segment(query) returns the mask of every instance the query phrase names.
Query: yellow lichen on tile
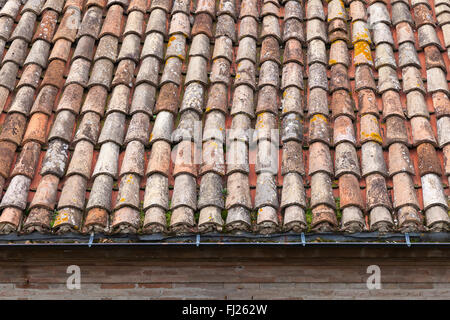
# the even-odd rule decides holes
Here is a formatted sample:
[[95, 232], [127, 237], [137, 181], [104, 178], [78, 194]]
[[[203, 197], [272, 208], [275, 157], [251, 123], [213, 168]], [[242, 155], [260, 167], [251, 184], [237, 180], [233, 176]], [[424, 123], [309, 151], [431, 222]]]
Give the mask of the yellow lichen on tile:
[[311, 122], [314, 122], [320, 119], [321, 120], [327, 123], [327, 119], [324, 115], [320, 114], [316, 114], [311, 118]]
[[358, 56], [362, 55], [366, 60], [371, 62], [373, 61], [372, 58], [370, 47], [368, 43], [364, 41], [360, 41], [354, 44], [354, 52], [355, 60], [356, 60]]

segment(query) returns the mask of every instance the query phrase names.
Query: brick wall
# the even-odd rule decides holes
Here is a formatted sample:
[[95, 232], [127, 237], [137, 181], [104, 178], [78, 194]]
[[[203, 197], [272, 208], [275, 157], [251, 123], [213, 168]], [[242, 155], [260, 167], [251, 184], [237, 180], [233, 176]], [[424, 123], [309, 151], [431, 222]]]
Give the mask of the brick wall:
[[[63, 299], [71, 298], [84, 299], [112, 299], [116, 298], [151, 299], [189, 298], [206, 299], [260, 299], [269, 298], [288, 299], [345, 298], [379, 298], [386, 299], [417, 298], [450, 299], [450, 253], [448, 249], [404, 248], [400, 249], [374, 248], [322, 248], [228, 247], [167, 247], [116, 247], [112, 248], [96, 247], [67, 247], [1, 248], [0, 253], [0, 298], [29, 299], [42, 299], [46, 298]], [[70, 290], [66, 288], [67, 267], [73, 263], [81, 267], [81, 290]], [[367, 290], [367, 266], [374, 264], [380, 266], [382, 290]]]

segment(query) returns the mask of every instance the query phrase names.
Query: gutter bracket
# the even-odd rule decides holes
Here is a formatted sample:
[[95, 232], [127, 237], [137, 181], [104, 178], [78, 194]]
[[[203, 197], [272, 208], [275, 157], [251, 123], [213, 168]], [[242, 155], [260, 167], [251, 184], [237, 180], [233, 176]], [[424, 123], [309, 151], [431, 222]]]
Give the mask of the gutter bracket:
[[199, 247], [200, 243], [200, 234], [197, 234], [196, 239], [196, 246]]
[[304, 246], [305, 248], [306, 244], [306, 240], [305, 235], [302, 231], [301, 236], [302, 246]]
[[90, 235], [89, 241], [88, 244], [89, 249], [92, 245], [94, 238], [94, 233], [93, 231]]
[[408, 247], [411, 247], [411, 245], [409, 233], [405, 233], [405, 237], [406, 243]]

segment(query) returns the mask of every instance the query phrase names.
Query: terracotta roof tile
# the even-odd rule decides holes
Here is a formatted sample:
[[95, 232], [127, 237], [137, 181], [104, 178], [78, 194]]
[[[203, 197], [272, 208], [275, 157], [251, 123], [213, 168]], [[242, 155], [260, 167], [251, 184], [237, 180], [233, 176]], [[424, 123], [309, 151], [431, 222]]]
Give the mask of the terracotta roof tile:
[[24, 144], [29, 141], [36, 141], [42, 145], [46, 143], [47, 137], [47, 125], [49, 116], [46, 114], [38, 112], [33, 114], [30, 119], [25, 133], [23, 139]]
[[[41, 12], [41, 13], [45, 11], [43, 10], [47, 10], [50, 9], [60, 14], [63, 9], [64, 4], [64, 0], [47, 0], [42, 7]], [[91, 2], [93, 1], [89, 1], [87, 2]]]
[[0, 12], [0, 16], [7, 16], [13, 19], [15, 19], [20, 10], [21, 2], [20, 0], [15, 0], [13, 1], [8, 1], [4, 4], [3, 8], [1, 8]]
[[[436, 232], [450, 229], [447, 207], [450, 148], [450, 109], [446, 49], [450, 41], [447, 32], [450, 13], [445, 2], [414, 1], [371, 2], [355, 1], [273, 1], [245, 0], [239, 3], [229, 0], [192, 2], [184, 0], [122, 1], [30, 1], [24, 6], [18, 0], [8, 0], [0, 11], [0, 51], [4, 52], [0, 72], [1, 100], [5, 115], [0, 118], [0, 186], [5, 190], [1, 201], [0, 232], [54, 232], [177, 233], [253, 230], [259, 233], [344, 230], [348, 232], [373, 231], [419, 232], [425, 226]], [[52, 223], [55, 208], [58, 212]]]
[[16, 112], [21, 113], [26, 116], [28, 115], [34, 100], [34, 88], [30, 86], [22, 86], [17, 92], [15, 97], [8, 110], [8, 112]]

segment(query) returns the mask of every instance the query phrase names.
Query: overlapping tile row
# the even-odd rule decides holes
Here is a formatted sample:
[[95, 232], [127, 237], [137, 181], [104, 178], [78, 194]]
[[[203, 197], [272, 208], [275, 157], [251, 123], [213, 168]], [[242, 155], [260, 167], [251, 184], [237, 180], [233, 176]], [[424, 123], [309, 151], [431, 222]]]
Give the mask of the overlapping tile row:
[[437, 25], [441, 28], [443, 35], [444, 44], [448, 55], [450, 59], [450, 0], [433, 0], [434, 4], [434, 11], [436, 18]]
[[250, 166], [249, 161], [249, 149], [251, 122], [255, 116], [254, 103], [256, 87], [256, 48], [258, 36], [257, 32], [259, 19], [258, 0], [242, 0], [239, 18], [240, 25], [238, 37], [239, 41], [235, 59], [236, 67], [236, 74], [233, 83], [233, 89], [232, 102], [230, 114], [232, 118], [230, 129], [230, 133], [227, 137], [226, 171], [227, 177], [227, 191], [225, 205], [227, 211], [226, 226], [228, 230], [233, 231], [242, 230], [246, 231], [251, 230], [252, 224], [251, 218], [252, 202], [249, 181]]
[[[7, 233], [20, 229], [24, 212], [27, 207], [28, 191], [36, 169], [42, 147], [46, 141], [46, 131], [56, 94], [61, 86], [65, 62], [53, 60], [48, 62], [52, 42], [57, 42], [61, 37], [61, 29], [69, 30], [72, 26], [64, 18], [79, 15], [79, 9], [71, 6], [63, 6], [63, 0], [52, 7], [44, 5], [44, 1], [29, 1], [21, 8], [21, 17], [9, 40], [10, 46], [2, 61], [1, 76], [2, 85], [10, 91], [16, 89], [12, 104], [9, 108], [0, 136], [2, 155], [1, 163], [2, 171], [2, 180], [9, 177], [10, 181], [0, 204], [2, 211], [0, 219], [0, 232]], [[19, 155], [11, 172], [10, 171], [16, 149], [22, 147]], [[57, 18], [61, 12], [64, 16], [59, 27], [55, 34]], [[23, 71], [20, 81], [16, 84], [16, 77], [19, 70], [23, 65]], [[42, 17], [41, 21], [33, 35], [38, 16]], [[16, 2], [8, 1], [11, 6], [18, 9]], [[38, 87], [41, 74], [45, 69], [45, 75]], [[31, 50], [26, 50], [31, 42]], [[33, 98], [37, 92], [37, 99]]]
[[[365, 221], [364, 216], [365, 206], [360, 187], [361, 172], [356, 149], [355, 123], [356, 119], [353, 101], [351, 94], [352, 90], [348, 74], [350, 63], [350, 54], [347, 46], [350, 42], [347, 22], [349, 18], [343, 2], [339, 0], [333, 0], [328, 5], [329, 36], [331, 43], [328, 63], [330, 67], [330, 85], [329, 92], [331, 96], [331, 108], [333, 121], [333, 143], [335, 150], [334, 160], [335, 170], [335, 177], [338, 181], [340, 205], [342, 211], [341, 224], [341, 229], [350, 232], [359, 232], [365, 229]], [[370, 49], [365, 47], [365, 42], [355, 42], [355, 50], [354, 63], [359, 66], [361, 61], [361, 54], [366, 57], [367, 51], [360, 51], [367, 48], [370, 55]], [[360, 7], [363, 2], [351, 2], [350, 7], [350, 14], [354, 13], [355, 7]], [[352, 24], [360, 20], [353, 17]]]
[[328, 92], [329, 88], [327, 74], [327, 55], [326, 46], [329, 41], [326, 26], [326, 17], [324, 11], [324, 4], [319, 0], [308, 0], [306, 11], [306, 38], [308, 50], [308, 83], [309, 97], [307, 106], [308, 110], [309, 126], [308, 138], [309, 146], [309, 164], [308, 173], [310, 177], [311, 191], [310, 207], [312, 212], [311, 228], [316, 231], [331, 231], [335, 229], [337, 225], [337, 220], [335, 212], [336, 204], [332, 189], [332, 180], [334, 176], [334, 171], [330, 149], [331, 139], [329, 123]]
[[[139, 226], [140, 219], [139, 212], [139, 183], [143, 174], [144, 158], [144, 144], [149, 140], [145, 136], [148, 132], [149, 121], [148, 116], [139, 123], [140, 127], [136, 130], [136, 120], [137, 116], [133, 115], [126, 130], [126, 120], [133, 108], [130, 104], [132, 89], [134, 85], [134, 72], [141, 62], [137, 80], [148, 69], [158, 74], [158, 60], [154, 59], [154, 65], [145, 64], [140, 57], [140, 41], [144, 32], [144, 19], [147, 9], [147, 3], [143, 1], [127, 1], [115, 2], [111, 1], [107, 3], [108, 11], [100, 34], [101, 38], [96, 53], [98, 57], [97, 77], [91, 82], [96, 85], [107, 84], [101, 90], [106, 93], [111, 90], [110, 97], [106, 106], [105, 115], [103, 115], [106, 95], [102, 95], [98, 102], [91, 110], [101, 112], [100, 116], [104, 118], [103, 126], [98, 136], [98, 114], [84, 113], [86, 127], [90, 124], [90, 117], [95, 117], [94, 123], [95, 133], [89, 141], [96, 143], [101, 148], [92, 175], [93, 183], [86, 207], [86, 218], [84, 224], [86, 231], [109, 231], [113, 233], [123, 229], [124, 233], [135, 232]], [[119, 186], [119, 191], [116, 197], [112, 196], [114, 183], [117, 179]], [[121, 149], [125, 149], [122, 165], [119, 172], [119, 154]], [[140, 91], [136, 85], [134, 89], [133, 102]], [[121, 32], [123, 17], [126, 11], [127, 15], [123, 31]], [[138, 137], [129, 139], [137, 130]], [[99, 74], [104, 66], [108, 72]], [[78, 133], [86, 132], [80, 125]], [[121, 37], [122, 43], [118, 51], [118, 42]], [[116, 68], [114, 77], [112, 73], [115, 64]], [[152, 108], [151, 104], [147, 107]]]
[[[386, 187], [387, 168], [383, 157], [382, 142], [377, 104], [378, 95], [373, 74], [373, 61], [370, 49], [371, 43], [377, 48], [381, 45], [393, 43], [389, 25], [389, 15], [387, 22], [379, 7], [383, 3], [375, 2], [368, 7], [370, 15], [370, 21], [365, 20], [367, 15], [363, 5], [351, 11], [352, 19], [352, 41], [354, 47], [355, 83], [355, 87], [358, 97], [360, 120], [361, 166], [362, 175], [366, 184], [366, 210], [368, 214], [370, 231], [389, 231], [393, 228], [392, 205]], [[379, 71], [379, 84], [383, 84], [383, 77], [390, 77], [388, 66]], [[373, 40], [369, 32], [369, 26], [372, 31]]]
[[[47, 228], [49, 224], [57, 232], [81, 230], [85, 206], [85, 196], [88, 182], [91, 177], [91, 167], [94, 149], [97, 139], [100, 117], [104, 115], [92, 113], [92, 105], [99, 104], [99, 108], [103, 111], [104, 105], [109, 88], [109, 82], [99, 84], [99, 67], [104, 62], [101, 58], [101, 44], [106, 29], [106, 24], [102, 25], [103, 11], [106, 1], [102, 3], [87, 1], [85, 14], [81, 20], [77, 37], [78, 41], [71, 59], [71, 64], [62, 95], [57, 107], [54, 123], [48, 139], [48, 148], [42, 164], [41, 174], [43, 177], [36, 191], [35, 198], [42, 194], [42, 197], [51, 192], [56, 196], [59, 179], [63, 179], [64, 183], [56, 207], [55, 216], [52, 221], [47, 218], [54, 203], [50, 203], [40, 211], [36, 210], [36, 214], [30, 214], [26, 224], [31, 231], [35, 228]], [[110, 68], [101, 69], [101, 77], [107, 78], [112, 76], [113, 64], [108, 61]], [[105, 20], [111, 19], [111, 12], [117, 11], [116, 7], [108, 3], [107, 15]], [[82, 116], [74, 135], [74, 128], [80, 109]], [[84, 88], [88, 88], [88, 93], [83, 103]], [[94, 43], [100, 38], [98, 48], [94, 51]], [[73, 151], [69, 162], [69, 150], [73, 146]], [[80, 11], [84, 4], [80, 2]], [[46, 182], [48, 178], [51, 183]], [[120, 17], [116, 24], [120, 22]]]
[[[366, 122], [361, 117], [361, 141], [368, 141], [362, 145], [362, 165], [363, 175], [365, 175], [367, 192], [366, 193], [368, 210], [371, 210], [370, 215], [370, 230], [391, 231], [394, 229], [393, 209], [391, 200], [387, 191], [386, 182], [388, 174], [387, 167], [383, 156], [382, 145], [382, 137], [378, 121], [379, 119], [378, 113], [376, 118], [372, 115], [364, 115]], [[392, 95], [397, 96], [394, 92], [400, 89], [399, 83], [396, 79], [396, 75], [395, 68], [388, 64], [383, 66], [382, 60], [384, 52], [388, 52], [388, 57], [394, 44], [390, 26], [391, 22], [385, 3], [381, 2], [373, 2], [368, 8], [370, 16], [370, 28], [372, 29], [373, 41], [376, 51], [376, 58], [382, 58], [376, 60], [375, 67], [378, 73], [378, 95], [384, 95], [383, 110], [387, 108], [386, 96]], [[369, 125], [365, 126], [369, 121], [373, 121]], [[365, 138], [368, 133], [371, 138]], [[372, 127], [375, 123], [376, 127]], [[398, 104], [397, 107], [402, 105]]]
[[257, 175], [254, 205], [254, 209], [257, 215], [256, 224], [257, 230], [261, 233], [271, 233], [278, 230], [280, 224], [278, 214], [279, 202], [276, 181], [278, 170], [278, 144], [279, 140], [278, 129], [278, 100], [280, 69], [280, 44], [282, 40], [279, 22], [279, 3], [275, 0], [270, 1], [264, 1], [261, 11], [262, 24], [260, 37], [261, 47], [259, 61], [258, 97], [257, 97], [255, 130], [253, 138], [256, 144], [256, 156], [255, 171]]
[[[180, 119], [172, 138], [175, 165], [173, 170], [174, 186], [170, 207], [172, 212], [170, 222], [170, 229], [178, 233], [194, 232], [196, 223], [194, 215], [198, 208], [197, 203], [197, 182], [199, 155], [195, 141], [199, 132], [198, 127], [203, 114], [205, 93], [208, 82], [207, 66], [210, 58], [210, 41], [213, 37], [211, 33], [212, 27], [212, 21], [215, 17], [215, 1], [209, 0], [202, 0], [197, 3], [191, 35], [192, 39], [189, 54], [189, 59], [184, 84], [184, 91], [180, 108]], [[206, 181], [211, 176], [203, 174], [202, 178], [203, 186], [211, 189], [213, 198], [220, 197], [222, 190], [219, 177], [212, 177], [215, 181]], [[203, 189], [200, 196], [205, 197]], [[213, 213], [217, 215], [217, 211]]]
[[12, 49], [16, 51], [17, 58], [11, 52], [8, 57], [4, 57], [2, 63], [0, 71], [0, 75], [2, 79], [0, 85], [0, 110], [3, 110], [7, 99], [10, 92], [14, 90], [16, 76], [25, 59], [27, 53], [26, 49], [33, 35], [33, 31], [36, 20], [39, 13], [40, 9], [32, 4], [28, 6], [28, 10], [22, 9], [20, 19], [14, 29], [14, 23], [19, 13], [21, 5], [21, 0], [7, 1], [0, 11], [0, 53], [3, 58], [6, 43], [9, 42]]
[[[51, 114], [59, 89], [63, 90], [57, 106], [52, 128], [48, 136], [48, 148], [42, 164], [41, 173], [43, 177], [38, 185], [37, 192], [30, 205], [30, 212], [24, 224], [25, 231], [42, 230], [49, 230], [57, 195], [57, 187], [59, 180], [64, 174], [68, 153], [69, 144], [71, 139], [76, 117], [80, 108], [84, 88], [87, 82], [92, 54], [93, 44], [95, 40], [90, 32], [85, 31], [90, 28], [100, 28], [102, 9], [90, 10], [82, 19], [81, 14], [83, 6], [83, 1], [68, 3], [64, 6], [64, 15], [55, 37], [54, 46], [50, 56], [50, 64], [46, 76], [49, 76], [51, 86], [45, 86], [40, 93], [40, 104], [48, 104], [49, 109], [36, 110], [29, 122], [34, 124], [33, 128], [37, 128], [42, 124], [45, 135], [46, 123], [49, 115], [53, 118]], [[73, 63], [69, 71], [65, 85], [62, 86], [64, 70], [63, 66], [67, 63]], [[70, 47], [77, 37], [79, 41], [72, 59], [70, 59]], [[43, 135], [41, 143], [46, 143]], [[57, 5], [54, 1], [49, 5]], [[61, 6], [65, 3], [60, 1]]]
[[[424, 142], [436, 143], [429, 119], [429, 114], [425, 94], [426, 94], [422, 79], [420, 62], [416, 49], [413, 28], [417, 28], [417, 21], [413, 21], [408, 3], [398, 2], [393, 4], [392, 19], [397, 33], [399, 56], [399, 66], [402, 71], [403, 92], [406, 96], [406, 113], [411, 125], [413, 147], [417, 147], [417, 155], [419, 159], [419, 173], [421, 177], [424, 173], [421, 168], [420, 159], [425, 160], [428, 156], [437, 160], [436, 152], [433, 146]], [[391, 116], [386, 121], [387, 132], [389, 145], [389, 170], [393, 180], [394, 188], [394, 206], [397, 212], [399, 227], [402, 228], [405, 223], [407, 229], [416, 229], [413, 225], [422, 223], [422, 216], [418, 217], [416, 212], [420, 209], [413, 183], [414, 168], [411, 161], [409, 152], [406, 146], [409, 142], [403, 120], [397, 116], [403, 116], [401, 109], [395, 109], [396, 104], [386, 100], [386, 116]], [[422, 184], [422, 191], [424, 196], [428, 186]], [[435, 168], [440, 167], [439, 163], [434, 162]], [[427, 213], [424, 199], [424, 210], [426, 217]]]
[[[385, 88], [383, 95], [383, 115], [386, 125], [386, 145], [389, 149], [389, 174], [392, 178], [393, 184], [393, 205], [396, 212], [399, 229], [405, 231], [416, 231], [422, 229], [422, 218], [413, 180], [415, 173], [413, 164], [408, 147], [410, 146], [405, 120], [405, 113], [402, 106], [399, 93], [401, 87], [395, 70], [398, 66], [402, 71], [403, 90], [410, 80], [404, 78], [411, 68], [420, 68], [420, 64], [415, 47], [413, 32], [414, 23], [411, 16], [408, 2], [399, 1], [392, 3], [392, 22], [397, 37], [399, 57], [397, 66], [393, 52], [393, 44], [388, 44], [387, 50], [379, 51], [377, 59], [380, 65], [384, 64], [383, 68], [390, 68], [388, 76], [379, 80], [379, 87]], [[424, 97], [420, 91], [407, 91], [407, 115], [410, 119], [415, 111], [424, 115], [428, 113]], [[385, 5], [381, 4], [385, 19], [389, 19]]]
[[284, 47], [281, 86], [282, 93], [281, 108], [281, 129], [280, 133], [282, 146], [281, 167], [281, 174], [283, 178], [280, 207], [283, 219], [283, 230], [288, 231], [301, 232], [307, 229], [306, 213], [307, 205], [304, 182], [305, 171], [303, 157], [303, 135], [304, 107], [306, 99], [303, 76], [304, 64], [304, 55], [302, 47], [305, 43], [305, 36], [303, 27], [304, 13], [302, 2], [290, 0], [291, 1], [283, 1], [284, 9], [284, 18], [283, 39]]
[[[426, 79], [427, 87], [426, 92], [422, 81], [419, 69], [413, 66], [402, 69], [404, 91], [407, 95], [407, 107], [412, 129], [412, 139], [417, 151], [419, 172], [422, 186], [423, 208], [425, 216], [425, 225], [429, 228], [437, 231], [450, 230], [450, 219], [448, 215], [448, 203], [441, 180], [442, 172], [441, 164], [435, 148], [441, 148], [450, 142], [449, 119], [448, 114], [442, 114], [439, 110], [444, 103], [448, 111], [448, 99], [449, 91], [446, 74], [447, 70], [440, 51], [444, 49], [439, 40], [435, 29], [436, 25], [432, 14], [431, 7], [427, 0], [412, 1], [412, 8], [414, 15], [414, 21], [418, 36], [418, 45], [424, 52], [425, 57]], [[430, 117], [426, 111], [425, 93], [432, 96], [433, 106], [436, 111], [437, 125], [437, 139], [432, 129]]]
[[[169, 40], [164, 58], [165, 64], [162, 76], [159, 82], [160, 89], [155, 108], [156, 117], [150, 138], [151, 148], [150, 158], [147, 165], [147, 183], [145, 189], [143, 208], [145, 212], [144, 227], [145, 232], [158, 232], [167, 230], [166, 212], [169, 208], [169, 183], [168, 183], [171, 159], [171, 147], [173, 132], [174, 120], [178, 113], [179, 107], [178, 100], [182, 83], [182, 65], [186, 57], [186, 39], [191, 37], [191, 30], [189, 20], [190, 1], [174, 1], [173, 5], [169, 2], [164, 2], [167, 13], [171, 12], [171, 18], [169, 28]], [[162, 14], [162, 8], [155, 7], [154, 15]]]
[[[90, 66], [94, 53], [94, 45], [101, 27], [103, 8], [96, 5], [91, 7], [82, 16], [84, 1], [65, 2], [65, 11], [54, 38], [54, 46], [50, 55], [50, 64], [46, 74], [51, 71], [58, 72], [58, 82], [53, 80], [40, 91], [42, 105], [48, 103], [49, 109], [44, 112], [40, 110], [33, 114], [30, 123], [36, 122], [35, 128], [39, 128], [43, 123], [42, 117], [52, 116], [53, 124], [47, 137], [41, 137], [41, 144], [47, 143], [47, 150], [43, 158], [40, 172], [41, 178], [29, 207], [29, 213], [24, 222], [23, 227], [23, 232], [42, 231], [48, 231], [54, 218], [53, 210], [58, 209], [54, 226], [64, 230], [68, 228], [79, 229], [83, 215], [85, 186], [89, 177], [93, 150], [84, 147], [81, 157], [79, 148], [75, 148], [69, 169], [66, 174], [70, 146], [75, 125], [82, 104], [84, 89], [88, 84]], [[67, 175], [61, 195], [58, 200], [58, 183]], [[71, 66], [64, 84], [63, 73], [66, 62]], [[61, 93], [53, 117], [52, 112], [59, 89]], [[71, 57], [70, 50], [72, 43], [78, 41]], [[87, 177], [80, 177], [79, 171], [85, 169]]]
[[[94, 44], [104, 31], [106, 25], [102, 25], [103, 6], [92, 5], [88, 7], [81, 21], [78, 37], [78, 41], [71, 59], [71, 64], [62, 95], [57, 108], [54, 123], [48, 139], [48, 149], [44, 159], [41, 174], [54, 174], [60, 179], [64, 177], [64, 182], [56, 208], [56, 213], [52, 227], [57, 232], [81, 230], [84, 213], [87, 185], [91, 176], [91, 167], [94, 148], [97, 136], [84, 137], [81, 132], [88, 134], [86, 126], [93, 130], [98, 129], [99, 116], [85, 115], [86, 104], [93, 100], [93, 95], [98, 95], [98, 102], [101, 103], [102, 97], [106, 97], [108, 88], [92, 88], [96, 85], [95, 78], [99, 74], [96, 70], [98, 63], [97, 55], [100, 51], [94, 50]], [[73, 137], [75, 124], [80, 110], [84, 114]], [[84, 88], [88, 88], [88, 94], [83, 104], [83, 96]], [[70, 147], [74, 147], [70, 161], [68, 153]], [[113, 10], [108, 3], [108, 13]], [[86, 123], [88, 119], [92, 119], [90, 123]], [[42, 185], [44, 191], [47, 185]], [[108, 71], [104, 75], [108, 77]], [[90, 76], [91, 64], [92, 71]]]
[[[135, 232], [140, 228], [140, 195], [139, 190], [140, 182], [145, 174], [145, 162], [144, 149], [149, 143], [153, 143], [150, 133], [150, 120], [153, 114], [158, 84], [158, 76], [164, 56], [164, 42], [167, 37], [166, 25], [172, 8], [172, 1], [154, 1], [150, 7], [150, 13], [145, 32], [145, 40], [140, 57], [139, 71], [135, 80], [135, 87], [130, 109], [131, 118], [125, 140], [126, 148], [120, 174], [121, 179], [119, 187], [119, 194], [116, 201], [116, 210], [113, 223], [114, 231]], [[150, 198], [160, 197], [154, 200], [156, 203], [168, 198], [168, 188], [167, 177], [156, 174], [147, 178], [147, 186], [143, 206], [146, 211], [148, 207], [149, 192], [155, 187], [159, 189], [157, 194], [150, 194]], [[134, 11], [139, 18], [138, 26], [142, 25], [142, 17], [146, 10], [145, 1], [136, 1], [130, 5], [129, 11]], [[171, 157], [167, 153], [164, 159], [150, 158], [154, 161], [167, 160]], [[162, 120], [167, 120], [162, 113], [157, 119], [160, 126]], [[158, 152], [157, 148], [158, 142], [154, 142], [152, 151]], [[170, 152], [170, 143], [167, 148], [161, 150]], [[169, 45], [166, 56], [170, 55]], [[159, 130], [155, 122], [154, 130]], [[142, 34], [143, 29], [136, 32]], [[167, 145], [167, 140], [161, 142]], [[162, 164], [168, 168], [168, 163]], [[166, 183], [161, 185], [161, 179]], [[154, 131], [157, 138], [159, 133]], [[136, 5], [141, 2], [140, 8]], [[181, 50], [184, 54], [184, 46]], [[168, 134], [170, 139], [171, 130]], [[168, 175], [168, 171], [163, 174]], [[161, 212], [161, 208], [156, 208]], [[147, 211], [156, 211], [152, 209]]]
[[[133, 85], [135, 90], [133, 97], [134, 102], [139, 99], [144, 87], [148, 94], [154, 92], [153, 86], [149, 91], [143, 83], [157, 84], [154, 78], [159, 74], [159, 59], [152, 57], [140, 58], [140, 40], [144, 33], [143, 25], [147, 2], [135, 1], [128, 8], [128, 13], [122, 40], [122, 45], [117, 59], [118, 65], [112, 83], [113, 90], [106, 113], [106, 119], [99, 138], [99, 143], [107, 143], [107, 137], [111, 138], [111, 131], [104, 131], [109, 119], [111, 119], [109, 130], [122, 134], [115, 141], [121, 149], [125, 149], [121, 168], [115, 172], [118, 182], [119, 190], [112, 209], [111, 224], [110, 228], [113, 233], [135, 233], [140, 227], [140, 196], [139, 189], [141, 180], [144, 174], [144, 150], [149, 134], [149, 114], [132, 108], [129, 103]], [[133, 114], [126, 131], [125, 129], [126, 116], [131, 115], [131, 111], [137, 112]], [[153, 104], [148, 102], [143, 104], [151, 111]], [[139, 64], [139, 71], [135, 81], [134, 73]], [[118, 168], [119, 151], [115, 160]], [[104, 200], [104, 189], [100, 195]], [[109, 183], [111, 187], [108, 191], [112, 190], [113, 184]], [[101, 149], [99, 157], [103, 156]], [[102, 138], [104, 133], [106, 139]]]
[[[434, 107], [436, 112], [436, 117], [440, 119], [442, 117], [444, 118], [439, 122], [440, 126], [440, 130], [438, 130], [438, 138], [441, 149], [442, 148], [444, 156], [444, 169], [443, 171], [450, 184], [450, 146], [448, 143], [448, 138], [449, 134], [448, 129], [450, 125], [448, 117], [450, 116], [450, 104], [448, 96], [445, 95], [445, 92], [437, 92], [432, 94]], [[438, 0], [434, 2], [434, 10], [437, 22], [443, 34], [444, 44], [446, 48], [449, 59], [450, 57], [450, 1], [446, 0]], [[449, 72], [445, 68], [445, 62], [444, 65], [444, 72]]]
[[[407, 131], [405, 114], [400, 95], [401, 87], [397, 74], [397, 68], [403, 69], [413, 65], [420, 66], [417, 54], [414, 48], [414, 38], [406, 38], [405, 35], [412, 35], [413, 22], [409, 10], [409, 2], [397, 1], [392, 4], [392, 26], [397, 37], [399, 57], [398, 66], [394, 56], [394, 40], [389, 35], [392, 29], [388, 28], [382, 36], [389, 41], [377, 45], [376, 52], [375, 66], [379, 74], [378, 90], [382, 96], [383, 112], [383, 117], [386, 127], [386, 131], [384, 145], [389, 149], [389, 174], [393, 183], [393, 209], [395, 210], [398, 228], [405, 232], [417, 231], [422, 229], [422, 217], [413, 182], [415, 171], [408, 147], [410, 146]], [[380, 1], [371, 7], [372, 11], [375, 15], [374, 19], [389, 26], [391, 21], [386, 5]], [[411, 98], [420, 93], [412, 92], [408, 99], [408, 110], [412, 108]]]
[[233, 60], [233, 45], [236, 41], [235, 21], [237, 17], [234, 0], [221, 0], [217, 9], [217, 19], [215, 39], [212, 61], [211, 73], [209, 78], [210, 84], [205, 112], [205, 124], [203, 129], [202, 146], [202, 161], [199, 173], [201, 177], [198, 202], [199, 217], [198, 226], [200, 232], [222, 231], [224, 223], [222, 213], [225, 207], [224, 182], [225, 168], [224, 147], [226, 143], [226, 126], [225, 122], [228, 115], [228, 95], [231, 77], [230, 73]]

